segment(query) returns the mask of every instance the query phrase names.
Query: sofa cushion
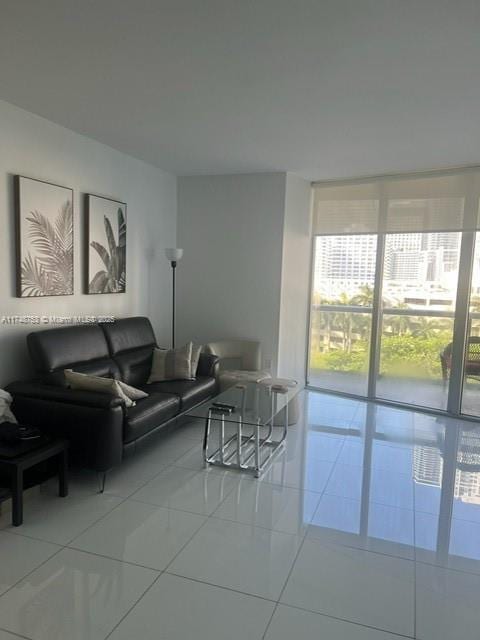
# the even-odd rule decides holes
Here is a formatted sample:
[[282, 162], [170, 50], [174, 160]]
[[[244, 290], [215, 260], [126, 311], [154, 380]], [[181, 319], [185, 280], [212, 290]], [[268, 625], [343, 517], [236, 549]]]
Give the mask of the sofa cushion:
[[134, 407], [127, 409], [124, 430], [124, 443], [128, 443], [144, 435], [156, 427], [172, 418], [179, 412], [180, 406], [180, 401], [178, 396], [172, 394], [152, 392], [148, 397], [138, 401]]
[[216, 393], [216, 379], [209, 377], [199, 377], [195, 380], [191, 381], [183, 380], [159, 382], [145, 385], [140, 388], [148, 393], [163, 393], [174, 394], [180, 399], [180, 411], [185, 411], [199, 403], [207, 399]]

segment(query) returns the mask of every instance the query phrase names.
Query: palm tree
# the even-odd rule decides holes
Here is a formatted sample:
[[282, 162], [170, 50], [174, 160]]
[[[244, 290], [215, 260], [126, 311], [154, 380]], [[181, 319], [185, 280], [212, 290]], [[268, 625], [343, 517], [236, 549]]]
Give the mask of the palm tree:
[[447, 329], [451, 326], [448, 320], [440, 319], [442, 318], [434, 319], [420, 316], [412, 320], [411, 332], [413, 336], [418, 337], [429, 338], [435, 336], [439, 331]]
[[[398, 315], [384, 314], [383, 316], [384, 326], [389, 328], [392, 334], [399, 336], [409, 333], [412, 324], [410, 316], [399, 314]], [[403, 309], [409, 309], [408, 305], [404, 303], [398, 303], [394, 308]]]
[[373, 306], [374, 288], [367, 284], [365, 284], [360, 286], [359, 293], [351, 298], [350, 304], [355, 305], [369, 307]]

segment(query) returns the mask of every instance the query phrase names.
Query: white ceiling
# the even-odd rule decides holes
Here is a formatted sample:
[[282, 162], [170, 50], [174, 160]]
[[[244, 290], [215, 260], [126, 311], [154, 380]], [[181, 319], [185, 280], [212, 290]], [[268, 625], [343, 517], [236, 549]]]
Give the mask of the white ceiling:
[[318, 179], [480, 163], [480, 0], [170, 0], [0, 0], [0, 98], [177, 174], [289, 171], [314, 179]]

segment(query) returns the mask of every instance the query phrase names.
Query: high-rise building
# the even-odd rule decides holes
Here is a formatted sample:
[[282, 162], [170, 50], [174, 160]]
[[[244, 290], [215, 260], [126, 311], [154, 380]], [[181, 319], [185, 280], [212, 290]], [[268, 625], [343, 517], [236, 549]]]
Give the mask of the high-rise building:
[[361, 286], [373, 285], [375, 275], [377, 235], [343, 235], [341, 236], [318, 236], [317, 241], [314, 288], [328, 297], [344, 293], [348, 295], [354, 295]]

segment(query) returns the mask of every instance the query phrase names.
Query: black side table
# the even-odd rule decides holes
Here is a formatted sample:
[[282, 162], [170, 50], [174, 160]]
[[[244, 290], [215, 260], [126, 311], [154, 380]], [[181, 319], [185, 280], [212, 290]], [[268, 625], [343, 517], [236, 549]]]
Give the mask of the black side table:
[[[45, 481], [45, 475], [39, 472], [35, 473], [34, 467], [47, 460], [56, 458], [56, 462], [59, 481], [59, 496], [64, 497], [68, 495], [68, 442], [64, 440], [52, 440], [44, 436], [38, 439], [22, 441], [7, 444], [0, 442], [0, 476], [7, 479], [12, 499], [12, 524], [17, 527], [23, 523], [23, 490]], [[24, 479], [24, 471], [32, 470], [28, 478]]]

